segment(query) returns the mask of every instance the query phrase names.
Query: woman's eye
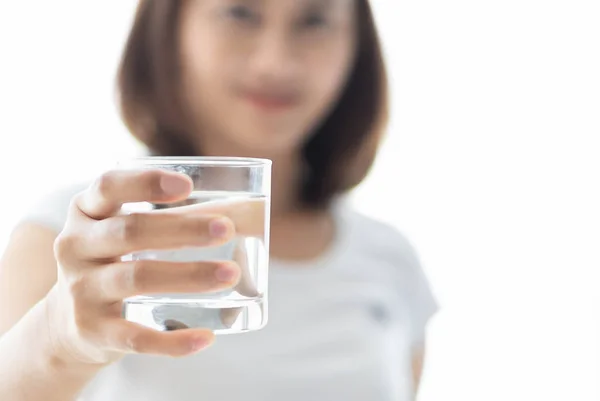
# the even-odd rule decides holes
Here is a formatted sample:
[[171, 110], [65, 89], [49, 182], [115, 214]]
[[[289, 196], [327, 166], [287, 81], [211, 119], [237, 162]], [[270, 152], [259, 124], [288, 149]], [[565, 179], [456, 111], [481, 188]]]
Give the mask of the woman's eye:
[[228, 8], [226, 12], [228, 16], [234, 19], [242, 21], [254, 21], [257, 19], [257, 15], [248, 7], [240, 5]]
[[322, 15], [317, 14], [314, 14], [307, 16], [304, 20], [302, 24], [304, 27], [311, 28], [319, 28], [327, 25], [328, 23], [327, 19]]

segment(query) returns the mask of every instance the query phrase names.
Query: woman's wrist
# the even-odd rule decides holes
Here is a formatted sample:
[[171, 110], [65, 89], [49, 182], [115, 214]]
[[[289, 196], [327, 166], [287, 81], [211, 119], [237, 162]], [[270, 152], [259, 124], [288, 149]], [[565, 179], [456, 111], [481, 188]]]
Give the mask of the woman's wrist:
[[5, 400], [26, 401], [43, 399], [47, 401], [60, 401], [73, 399], [98, 372], [103, 367], [83, 363], [78, 361], [53, 344], [46, 313], [46, 298], [36, 305], [10, 330], [0, 337], [0, 395], [0, 399]]
[[96, 364], [87, 362], [77, 356], [75, 352], [69, 350], [69, 345], [60, 340], [55, 326], [61, 324], [58, 317], [51, 313], [53, 298], [53, 291], [51, 290], [47, 297], [40, 301], [39, 310], [42, 314], [41, 318], [41, 323], [39, 329], [42, 334], [37, 338], [40, 338], [40, 352], [42, 364], [51, 372], [57, 374], [87, 375], [92, 374], [105, 367], [105, 364]]

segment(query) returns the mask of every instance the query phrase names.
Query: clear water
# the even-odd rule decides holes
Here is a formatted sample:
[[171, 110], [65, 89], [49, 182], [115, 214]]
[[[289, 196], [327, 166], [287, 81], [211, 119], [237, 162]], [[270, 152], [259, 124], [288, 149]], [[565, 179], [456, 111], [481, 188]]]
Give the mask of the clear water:
[[257, 330], [263, 327], [267, 321], [267, 292], [269, 228], [268, 224], [269, 206], [268, 198], [262, 195], [240, 192], [208, 191], [194, 191], [186, 201], [168, 205], [156, 205], [148, 203], [125, 204], [123, 212], [146, 212], [159, 209], [169, 209], [168, 212], [181, 213], [222, 213], [227, 215], [234, 221], [238, 235], [234, 240], [222, 246], [203, 248], [190, 248], [168, 251], [149, 251], [133, 254], [126, 258], [130, 260], [151, 259], [178, 262], [217, 260], [231, 260], [236, 262], [242, 270], [242, 276], [238, 285], [234, 288], [213, 293], [165, 294], [141, 295], [124, 300], [123, 314], [126, 319], [158, 330], [174, 330], [182, 328], [206, 328], [212, 330], [217, 334], [226, 334]]

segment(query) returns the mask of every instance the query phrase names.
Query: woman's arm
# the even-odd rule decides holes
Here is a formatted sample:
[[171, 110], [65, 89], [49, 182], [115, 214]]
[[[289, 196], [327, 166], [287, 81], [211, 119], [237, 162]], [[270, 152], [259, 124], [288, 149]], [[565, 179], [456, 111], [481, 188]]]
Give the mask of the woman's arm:
[[72, 401], [85, 385], [99, 370], [100, 366], [82, 364], [58, 353], [49, 339], [48, 325], [51, 324], [46, 314], [46, 305], [52, 298], [46, 296], [56, 281], [56, 263], [53, 252], [53, 244], [57, 234], [51, 230], [32, 224], [23, 224], [16, 228], [0, 262], [0, 400], [21, 401]]
[[66, 355], [58, 353], [49, 336], [48, 327], [50, 323], [47, 318], [46, 306], [50, 299], [45, 298], [33, 307], [22, 319], [0, 338], [0, 400], [15, 401], [71, 401], [76, 399], [78, 394], [85, 386], [98, 372], [103, 366], [80, 363]]
[[120, 308], [116, 308], [124, 299], [134, 295], [168, 292], [213, 292], [236, 286], [240, 278], [240, 268], [230, 263], [208, 262], [172, 263], [150, 260], [123, 262], [121, 256], [147, 249], [168, 249], [193, 246], [217, 246], [231, 241], [235, 232], [234, 222], [223, 216], [206, 215], [192, 216], [164, 216], [150, 213], [119, 215], [122, 205], [131, 202], [173, 203], [188, 198], [193, 185], [189, 177], [176, 173], [157, 170], [153, 171], [115, 171], [104, 174], [92, 186], [72, 198], [63, 231], [57, 236], [36, 225], [23, 225], [16, 230], [0, 265], [0, 290], [4, 291], [0, 304], [0, 360], [0, 399], [14, 401], [71, 401], [101, 368], [131, 353], [176, 356], [191, 355], [211, 345], [215, 335], [208, 329], [193, 329], [162, 332], [129, 322], [122, 318]]
[[423, 369], [425, 353], [425, 345], [424, 343], [417, 346], [413, 349], [412, 364], [413, 382], [415, 396], [417, 394], [421, 380]]
[[0, 336], [11, 328], [36, 304], [45, 297], [56, 281], [57, 266], [53, 251], [53, 244], [57, 236], [56, 231], [31, 223], [25, 223], [16, 227], [0, 260]]

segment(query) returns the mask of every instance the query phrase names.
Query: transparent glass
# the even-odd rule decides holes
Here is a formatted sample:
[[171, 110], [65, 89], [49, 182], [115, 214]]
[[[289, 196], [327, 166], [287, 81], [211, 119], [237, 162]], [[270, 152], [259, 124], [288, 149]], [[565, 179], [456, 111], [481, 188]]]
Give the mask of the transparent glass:
[[165, 208], [175, 213], [213, 213], [226, 215], [232, 219], [236, 227], [236, 238], [222, 246], [198, 248], [189, 248], [165, 251], [146, 251], [126, 256], [127, 260], [150, 259], [177, 262], [186, 262], [216, 260], [233, 260], [241, 267], [242, 275], [240, 282], [235, 288], [212, 293], [168, 294], [140, 295], [124, 300], [123, 315], [127, 320], [160, 330], [173, 330], [181, 328], [205, 328], [213, 330], [217, 334], [229, 334], [257, 330], [265, 326], [268, 318], [267, 300], [269, 249], [271, 165], [269, 160], [245, 158], [176, 157], [149, 157], [130, 160], [118, 164], [120, 169], [163, 169], [187, 174], [193, 180], [194, 188], [187, 200], [172, 204], [130, 203], [123, 206], [122, 213], [150, 212]]

